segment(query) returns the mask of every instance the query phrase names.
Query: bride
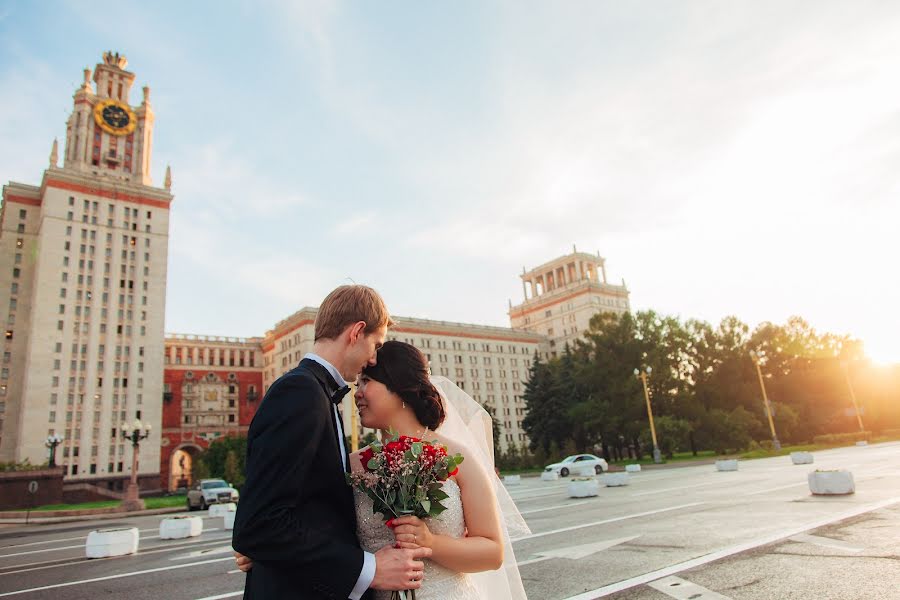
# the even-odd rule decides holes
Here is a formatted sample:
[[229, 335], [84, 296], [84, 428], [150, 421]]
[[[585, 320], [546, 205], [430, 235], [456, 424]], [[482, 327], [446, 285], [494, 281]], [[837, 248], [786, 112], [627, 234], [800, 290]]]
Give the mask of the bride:
[[[388, 527], [381, 513], [373, 513], [372, 500], [354, 487], [358, 537], [362, 549], [373, 553], [386, 545], [396, 544], [404, 548], [428, 547], [432, 549], [431, 559], [425, 559], [425, 572], [421, 588], [415, 592], [418, 600], [491, 600], [497, 598], [526, 599], [509, 536], [529, 534], [528, 528], [508, 494], [494, 474], [492, 428], [491, 418], [484, 409], [461, 389], [444, 377], [429, 377], [428, 364], [423, 354], [412, 345], [397, 341], [387, 341], [378, 351], [376, 364], [365, 368], [359, 377], [354, 395], [362, 426], [441, 443], [446, 446], [449, 454], [462, 454], [465, 459], [459, 466], [458, 473], [443, 483], [443, 490], [449, 497], [441, 502], [448, 508], [437, 517], [422, 519], [411, 516], [393, 520], [393, 528]], [[350, 455], [350, 467], [355, 472], [361, 472], [360, 451]], [[374, 600], [390, 599], [390, 591], [374, 591]], [[252, 566], [242, 557], [244, 570]]]

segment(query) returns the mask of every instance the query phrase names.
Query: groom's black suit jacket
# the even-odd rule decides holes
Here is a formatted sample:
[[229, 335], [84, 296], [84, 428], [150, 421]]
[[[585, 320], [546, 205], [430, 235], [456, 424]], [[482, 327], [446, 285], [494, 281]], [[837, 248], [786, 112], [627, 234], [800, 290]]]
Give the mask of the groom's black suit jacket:
[[345, 479], [331, 397], [339, 387], [323, 365], [305, 358], [297, 367], [278, 379], [267, 392], [249, 428], [247, 447], [246, 477], [234, 524], [232, 548], [254, 560], [253, 567], [246, 577], [244, 598], [248, 600], [300, 600], [347, 599], [357, 581], [363, 566], [364, 555], [357, 538], [353, 494]]

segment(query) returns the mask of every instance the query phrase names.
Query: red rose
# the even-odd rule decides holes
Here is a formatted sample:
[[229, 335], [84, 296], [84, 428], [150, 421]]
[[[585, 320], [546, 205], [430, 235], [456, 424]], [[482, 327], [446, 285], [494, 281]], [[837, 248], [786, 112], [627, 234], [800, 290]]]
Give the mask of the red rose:
[[367, 448], [360, 453], [360, 458], [362, 465], [365, 470], [369, 470], [368, 465], [369, 461], [373, 458], [374, 452], [371, 448]]

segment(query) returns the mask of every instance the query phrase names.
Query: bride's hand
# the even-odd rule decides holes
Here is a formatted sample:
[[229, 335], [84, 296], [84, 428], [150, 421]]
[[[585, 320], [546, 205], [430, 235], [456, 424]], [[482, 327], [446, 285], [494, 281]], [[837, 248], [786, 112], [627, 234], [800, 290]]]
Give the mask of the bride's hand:
[[252, 560], [248, 557], [241, 554], [235, 551], [234, 554], [237, 568], [243, 572], [248, 572], [252, 569], [253, 565]]
[[424, 547], [431, 548], [433, 543], [433, 535], [423, 521], [417, 517], [413, 516], [406, 516], [392, 520], [392, 525], [397, 543], [400, 548], [414, 549], [420, 547]]

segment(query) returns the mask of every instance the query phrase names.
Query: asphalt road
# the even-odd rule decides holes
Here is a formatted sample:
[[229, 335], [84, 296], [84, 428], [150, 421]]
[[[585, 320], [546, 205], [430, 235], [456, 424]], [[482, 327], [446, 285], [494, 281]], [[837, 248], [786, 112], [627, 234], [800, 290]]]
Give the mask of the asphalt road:
[[[599, 497], [578, 500], [567, 497], [567, 481], [545, 482], [530, 477], [508, 487], [532, 529], [532, 535], [515, 541], [514, 547], [529, 598], [553, 600], [587, 600], [597, 598], [664, 600], [671, 598], [716, 599], [900, 599], [900, 443], [817, 452], [815, 465], [794, 466], [788, 457], [741, 462], [738, 472], [718, 472], [710, 465], [654, 470], [632, 475], [628, 487], [601, 488]], [[244, 575], [235, 571], [231, 557], [230, 532], [223, 529], [223, 518], [204, 518], [204, 534], [188, 540], [159, 540], [159, 515], [123, 519], [56, 525], [8, 526], [0, 529], [0, 598], [93, 600], [112, 599], [214, 600], [240, 597]], [[134, 526], [141, 531], [140, 552], [129, 557], [89, 560], [84, 558], [84, 539], [91, 529]], [[807, 472], [817, 469], [849, 468], [854, 474], [858, 491], [850, 497], [812, 497], [806, 485]]]

